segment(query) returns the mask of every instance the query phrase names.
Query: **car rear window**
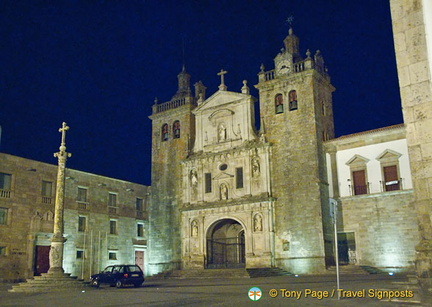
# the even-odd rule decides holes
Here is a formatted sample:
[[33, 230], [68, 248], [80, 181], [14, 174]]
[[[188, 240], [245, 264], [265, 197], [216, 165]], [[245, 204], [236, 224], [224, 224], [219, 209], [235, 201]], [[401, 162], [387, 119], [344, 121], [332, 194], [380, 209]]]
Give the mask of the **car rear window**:
[[130, 272], [141, 272], [141, 268], [140, 270], [139, 266], [128, 266], [129, 273]]

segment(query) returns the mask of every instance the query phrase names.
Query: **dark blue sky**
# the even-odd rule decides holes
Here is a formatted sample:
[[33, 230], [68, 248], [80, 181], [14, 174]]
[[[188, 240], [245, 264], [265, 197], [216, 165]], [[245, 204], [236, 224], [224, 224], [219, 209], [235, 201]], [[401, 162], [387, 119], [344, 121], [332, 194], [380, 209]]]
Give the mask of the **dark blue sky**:
[[[216, 92], [220, 79], [216, 74], [222, 68], [229, 72], [225, 77], [228, 90], [239, 91], [245, 78], [252, 89], [256, 83], [260, 65], [264, 63], [266, 70], [274, 69], [273, 59], [283, 46], [283, 40], [288, 33], [287, 16], [294, 16], [293, 30], [300, 39], [300, 49], [303, 56], [308, 48], [314, 54], [317, 49], [321, 51], [336, 91], [333, 96], [336, 136], [402, 123], [402, 117], [388, 1], [365, 0], [223, 1], [115, 1], [1, 0], [0, 5], [0, 92], [2, 137], [0, 151], [19, 156], [55, 164], [54, 152], [58, 151], [60, 136], [58, 129], [63, 121], [68, 122], [67, 149], [74, 155], [68, 161], [68, 167], [107, 176], [150, 185], [151, 139], [151, 122], [148, 118], [155, 96], [161, 101], [168, 101], [177, 90], [177, 75], [181, 70], [183, 60], [182, 40], [185, 52], [184, 60], [193, 84], [200, 80], [207, 86], [207, 97]], [[252, 95], [259, 97], [254, 89]]]

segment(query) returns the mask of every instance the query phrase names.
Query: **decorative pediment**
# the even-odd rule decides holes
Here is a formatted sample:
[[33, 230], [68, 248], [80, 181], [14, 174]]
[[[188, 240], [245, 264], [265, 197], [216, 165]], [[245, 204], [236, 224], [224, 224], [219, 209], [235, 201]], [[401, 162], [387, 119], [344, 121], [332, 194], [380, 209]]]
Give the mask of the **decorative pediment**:
[[355, 154], [351, 159], [350, 158], [346, 164], [346, 165], [350, 166], [350, 167], [358, 165], [365, 165], [370, 160], [360, 155]]
[[375, 159], [381, 162], [393, 161], [397, 161], [402, 154], [399, 153], [395, 151], [388, 149], [387, 149]]
[[234, 175], [229, 174], [225, 172], [222, 172], [220, 173], [213, 178], [214, 180], [218, 180], [227, 179], [234, 177]]
[[204, 111], [204, 110], [219, 107], [223, 105], [239, 101], [246, 98], [248, 98], [251, 96], [241, 93], [232, 92], [226, 91], [218, 91], [202, 103], [198, 105], [198, 106], [194, 111], [195, 114]]

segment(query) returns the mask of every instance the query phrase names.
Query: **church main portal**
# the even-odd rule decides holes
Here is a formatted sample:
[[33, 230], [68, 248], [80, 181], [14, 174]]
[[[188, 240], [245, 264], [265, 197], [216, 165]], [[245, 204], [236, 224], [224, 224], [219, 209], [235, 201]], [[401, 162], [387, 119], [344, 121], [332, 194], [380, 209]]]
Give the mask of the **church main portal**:
[[208, 269], [219, 268], [245, 268], [245, 233], [243, 228], [240, 223], [232, 219], [223, 219], [213, 224], [207, 231], [207, 262], [206, 266]]

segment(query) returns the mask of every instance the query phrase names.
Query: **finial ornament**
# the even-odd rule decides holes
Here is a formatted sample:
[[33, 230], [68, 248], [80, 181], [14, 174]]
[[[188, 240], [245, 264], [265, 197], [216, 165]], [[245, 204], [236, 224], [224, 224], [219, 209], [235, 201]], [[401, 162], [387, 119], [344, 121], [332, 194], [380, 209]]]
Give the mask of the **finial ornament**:
[[71, 157], [71, 153], [66, 153], [66, 142], [65, 144], [66, 131], [70, 129], [64, 121], [61, 128], [59, 128], [59, 132], [63, 133], [62, 134], [61, 140], [61, 144], [59, 148], [60, 151], [58, 153], [54, 153], [54, 156], [59, 158], [64, 156], [65, 157]]
[[228, 73], [228, 72], [223, 70], [222, 68], [221, 70], [217, 75], [221, 77], [221, 84], [219, 86], [219, 90], [224, 91], [228, 90], [227, 89], [227, 87], [224, 82], [224, 75]]

